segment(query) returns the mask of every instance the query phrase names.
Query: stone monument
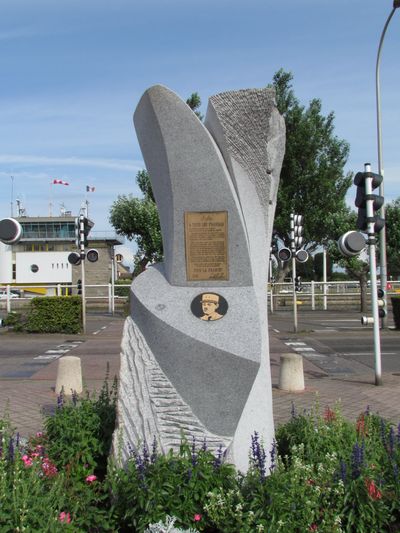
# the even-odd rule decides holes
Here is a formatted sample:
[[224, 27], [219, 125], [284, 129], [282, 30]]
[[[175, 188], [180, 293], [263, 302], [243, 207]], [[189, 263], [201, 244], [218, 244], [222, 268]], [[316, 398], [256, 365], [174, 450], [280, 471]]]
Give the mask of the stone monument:
[[158, 85], [146, 90], [134, 114], [134, 123], [160, 215], [165, 261], [149, 268], [135, 279], [131, 288], [131, 316], [126, 321], [122, 345], [118, 416], [118, 429], [114, 438], [119, 440], [124, 462], [128, 455], [128, 442], [133, 446], [156, 439], [161, 450], [178, 449], [182, 436], [206, 441], [211, 448], [224, 447], [230, 460], [243, 472], [247, 469], [251, 435], [257, 430], [268, 450], [274, 435], [267, 318], [267, 285], [270, 244], [279, 178], [285, 143], [285, 122], [277, 110], [273, 89], [252, 89], [221, 93], [210, 98], [205, 123], [201, 122], [184, 101], [166, 87]]

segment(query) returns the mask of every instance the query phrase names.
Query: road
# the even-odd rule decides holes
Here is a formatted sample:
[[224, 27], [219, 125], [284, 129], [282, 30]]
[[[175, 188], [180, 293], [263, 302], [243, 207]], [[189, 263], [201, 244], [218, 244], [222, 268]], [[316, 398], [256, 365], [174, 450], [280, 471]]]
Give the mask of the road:
[[[372, 327], [361, 326], [360, 319], [360, 313], [352, 312], [324, 311], [304, 311], [300, 310], [298, 316], [298, 332], [293, 334], [293, 314], [289, 311], [272, 313], [269, 317], [270, 335], [275, 335], [288, 347], [289, 351], [293, 350], [299, 353], [329, 374], [362, 374], [375, 368], [373, 332]], [[388, 372], [393, 374], [400, 373], [400, 331], [392, 329], [393, 323], [389, 320], [389, 329], [381, 330], [381, 356], [382, 372]]]
[[[18, 379], [29, 378], [44, 367], [64, 355], [79, 355], [82, 350], [96, 356], [90, 339], [107, 329], [113, 318], [109, 315], [87, 316], [87, 335], [55, 334], [32, 334], [7, 332], [3, 331], [0, 335], [0, 379]], [[104, 341], [100, 346], [102, 353], [107, 353], [107, 345]], [[111, 349], [115, 350], [114, 344]]]

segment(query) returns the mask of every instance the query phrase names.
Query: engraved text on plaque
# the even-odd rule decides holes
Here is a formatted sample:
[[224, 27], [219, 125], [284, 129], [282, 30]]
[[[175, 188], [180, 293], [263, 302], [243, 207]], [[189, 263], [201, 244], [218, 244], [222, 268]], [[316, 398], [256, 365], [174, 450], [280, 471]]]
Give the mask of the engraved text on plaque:
[[187, 278], [189, 281], [218, 280], [229, 280], [228, 265], [228, 230], [227, 226], [228, 222], [228, 215], [226, 211], [219, 212], [185, 212], [185, 230], [186, 262]]

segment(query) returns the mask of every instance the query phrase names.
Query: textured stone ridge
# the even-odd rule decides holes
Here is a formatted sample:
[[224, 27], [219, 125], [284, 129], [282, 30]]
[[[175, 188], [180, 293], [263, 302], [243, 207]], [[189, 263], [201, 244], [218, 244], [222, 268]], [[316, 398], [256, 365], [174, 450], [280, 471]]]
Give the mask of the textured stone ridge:
[[138, 328], [129, 316], [125, 324], [122, 347], [118, 405], [118, 421], [117, 430], [114, 434], [114, 448], [116, 456], [121, 454], [122, 464], [129, 458], [129, 446], [135, 447], [145, 440], [150, 447], [155, 437], [160, 450], [165, 453], [171, 449], [178, 451], [183, 435], [190, 439], [195, 438], [198, 443], [206, 440], [208, 449], [215, 452], [222, 444], [224, 450], [230, 445], [229, 437], [215, 435], [209, 432], [193, 413], [189, 406], [185, 403], [162, 371]]
[[285, 134], [285, 128], [283, 119], [279, 114], [276, 107], [274, 88], [250, 89], [224, 92], [210, 97], [205, 124], [213, 135], [223, 154], [233, 180], [236, 181], [237, 176], [231, 158], [235, 160], [247, 173], [248, 177], [255, 187], [261, 205], [265, 208], [264, 213], [266, 228], [271, 226], [275, 211], [267, 207], [275, 203], [280, 171], [284, 152]]
[[229, 91], [210, 97], [210, 102], [214, 107], [217, 113], [225, 134], [229, 150], [234, 158], [248, 171], [250, 176], [264, 180], [272, 173], [271, 164], [268, 155], [267, 146], [271, 136], [270, 117], [275, 104], [274, 99], [275, 94], [273, 89], [248, 89], [237, 91]]

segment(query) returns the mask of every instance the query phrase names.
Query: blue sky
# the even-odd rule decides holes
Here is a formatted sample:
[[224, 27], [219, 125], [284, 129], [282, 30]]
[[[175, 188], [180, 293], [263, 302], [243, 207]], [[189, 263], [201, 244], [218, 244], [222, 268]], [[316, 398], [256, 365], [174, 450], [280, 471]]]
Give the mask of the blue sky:
[[[143, 92], [153, 84], [162, 83], [185, 99], [195, 90], [201, 95], [205, 113], [208, 96], [222, 91], [266, 86], [280, 67], [293, 73], [295, 94], [306, 105], [315, 96], [322, 100], [324, 113], [335, 111], [336, 134], [350, 143], [351, 151], [347, 169], [359, 172], [367, 161], [377, 170], [375, 91], [375, 62], [380, 35], [392, 7], [391, 0], [196, 0], [34, 0], [2, 0], [0, 22], [0, 149], [1, 217], [10, 216], [12, 175], [14, 203], [19, 197], [30, 216], [48, 215], [50, 199], [57, 214], [61, 204], [76, 214], [85, 198], [85, 185], [96, 186], [96, 192], [89, 194], [90, 210], [97, 232], [111, 230], [108, 220], [109, 207], [119, 194], [138, 193], [135, 183], [136, 172], [144, 166], [132, 122], [132, 114]], [[381, 76], [385, 197], [389, 201], [399, 196], [400, 156], [398, 145], [400, 122], [399, 81], [400, 8], [395, 14], [388, 29], [382, 55]], [[52, 178], [67, 180], [71, 186], [50, 185]]]

